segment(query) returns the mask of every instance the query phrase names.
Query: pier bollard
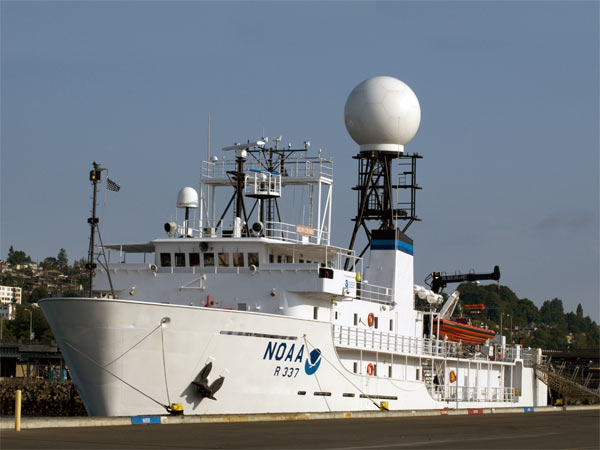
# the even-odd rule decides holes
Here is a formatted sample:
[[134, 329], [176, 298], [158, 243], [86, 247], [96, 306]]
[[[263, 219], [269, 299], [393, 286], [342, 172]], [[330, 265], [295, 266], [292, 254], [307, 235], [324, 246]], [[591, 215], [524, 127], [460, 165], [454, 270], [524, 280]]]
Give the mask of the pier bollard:
[[19, 432], [21, 427], [21, 405], [22, 391], [20, 390], [16, 390], [15, 403], [15, 431]]

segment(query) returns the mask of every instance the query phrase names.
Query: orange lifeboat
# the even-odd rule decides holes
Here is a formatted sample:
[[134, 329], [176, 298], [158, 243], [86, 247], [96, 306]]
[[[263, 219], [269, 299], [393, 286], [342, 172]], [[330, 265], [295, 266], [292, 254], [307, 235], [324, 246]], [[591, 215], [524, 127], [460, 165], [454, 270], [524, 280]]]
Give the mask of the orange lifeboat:
[[437, 330], [438, 323], [439, 321], [439, 331], [440, 339], [446, 339], [455, 342], [461, 342], [467, 345], [475, 345], [484, 343], [488, 339], [495, 337], [495, 332], [491, 330], [453, 321], [446, 319], [434, 319], [434, 330]]

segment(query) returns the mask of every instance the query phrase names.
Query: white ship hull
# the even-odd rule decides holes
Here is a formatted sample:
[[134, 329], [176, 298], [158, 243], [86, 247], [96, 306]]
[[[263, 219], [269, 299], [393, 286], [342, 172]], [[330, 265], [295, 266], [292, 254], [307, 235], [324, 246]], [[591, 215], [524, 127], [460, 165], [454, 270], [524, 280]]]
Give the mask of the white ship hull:
[[[473, 389], [459, 391], [458, 400], [435, 401], [423, 380], [400, 379], [427, 355], [406, 354], [407, 348], [389, 352], [364, 352], [363, 357], [389, 358], [395, 353], [396, 365], [406, 370], [394, 370], [395, 377], [361, 375], [350, 372], [338, 355], [352, 351], [350, 343], [336, 349], [331, 323], [257, 313], [120, 300], [66, 298], [43, 300], [41, 305], [53, 329], [89, 415], [98, 416], [124, 416], [166, 413], [163, 405], [182, 403], [186, 414], [220, 414], [376, 410], [384, 400], [391, 410], [533, 406], [545, 403], [545, 386], [536, 379], [531, 368], [524, 367], [520, 361], [499, 366], [502, 374], [511, 366], [512, 379], [510, 391], [520, 394], [509, 398], [485, 392], [477, 387], [485, 377], [498, 376], [489, 364], [470, 361], [450, 361], [457, 372], [471, 373], [474, 364], [479, 377]], [[225, 379], [222, 388], [215, 394], [216, 400], [199, 396], [192, 381], [210, 361], [212, 365], [209, 382], [222, 375]], [[311, 360], [310, 353], [316, 348], [320, 349], [323, 358]]]

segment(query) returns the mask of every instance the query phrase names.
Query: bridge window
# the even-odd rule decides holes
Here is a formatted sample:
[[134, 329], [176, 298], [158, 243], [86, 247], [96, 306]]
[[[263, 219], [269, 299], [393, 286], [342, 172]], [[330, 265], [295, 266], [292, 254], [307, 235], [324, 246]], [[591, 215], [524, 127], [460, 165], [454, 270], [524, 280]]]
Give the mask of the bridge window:
[[161, 266], [164, 267], [170, 267], [171, 265], [171, 254], [169, 253], [160, 253], [160, 258]]
[[229, 267], [229, 253], [218, 253], [218, 263], [219, 267]]
[[178, 267], [185, 267], [185, 253], [175, 253], [175, 266]]
[[233, 266], [236, 267], [243, 267], [244, 265], [244, 254], [242, 253], [237, 253], [237, 252], [232, 254]]
[[190, 253], [189, 256], [189, 264], [191, 267], [195, 267], [200, 266], [200, 257], [199, 253]]
[[253, 265], [257, 267], [259, 267], [259, 258], [258, 253], [248, 253], [248, 264], [249, 266]]
[[203, 255], [204, 263], [204, 267], [214, 267], [215, 263], [215, 260], [214, 253], [204, 253]]

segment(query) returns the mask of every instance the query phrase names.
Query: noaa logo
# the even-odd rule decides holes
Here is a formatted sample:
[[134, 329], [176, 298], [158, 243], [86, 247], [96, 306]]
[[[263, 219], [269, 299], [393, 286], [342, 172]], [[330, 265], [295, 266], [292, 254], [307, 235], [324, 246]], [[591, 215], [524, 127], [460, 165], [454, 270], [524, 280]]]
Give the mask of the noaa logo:
[[322, 359], [321, 353], [320, 349], [314, 349], [309, 355], [305, 363], [305, 371], [307, 375], [311, 375], [315, 373], [319, 367]]

